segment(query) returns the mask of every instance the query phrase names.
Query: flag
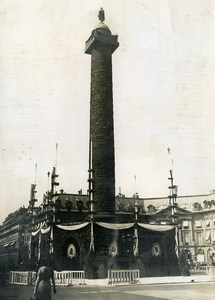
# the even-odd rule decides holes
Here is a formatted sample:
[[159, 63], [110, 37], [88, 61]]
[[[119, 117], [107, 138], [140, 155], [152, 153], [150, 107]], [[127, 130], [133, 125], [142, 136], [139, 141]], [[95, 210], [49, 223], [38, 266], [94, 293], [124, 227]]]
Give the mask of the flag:
[[179, 258], [179, 254], [178, 239], [178, 230], [176, 225], [175, 230], [175, 251], [178, 258]]
[[29, 261], [31, 258], [31, 246], [32, 240], [32, 236], [30, 233], [28, 245], [29, 247], [28, 246], [29, 252]]
[[134, 256], [137, 257], [138, 255], [138, 232], [137, 228], [134, 228], [134, 237], [135, 237], [133, 249]]
[[39, 232], [39, 236], [38, 247], [38, 262], [40, 260], [41, 254], [41, 232]]
[[53, 254], [54, 251], [53, 246], [53, 226], [51, 226], [50, 239], [50, 254]]
[[90, 247], [90, 251], [93, 251], [94, 253], [94, 238], [93, 225], [93, 221], [91, 221], [91, 234]]
[[56, 167], [53, 167], [52, 175], [51, 176], [52, 186], [57, 185], [59, 185], [59, 183], [55, 182], [55, 178], [59, 176], [57, 175], [56, 174]]

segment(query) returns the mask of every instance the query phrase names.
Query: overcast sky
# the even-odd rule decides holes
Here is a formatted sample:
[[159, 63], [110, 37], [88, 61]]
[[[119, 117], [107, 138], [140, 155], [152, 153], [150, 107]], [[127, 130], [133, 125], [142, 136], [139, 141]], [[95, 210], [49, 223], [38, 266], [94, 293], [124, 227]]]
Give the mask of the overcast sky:
[[[60, 187], [69, 193], [76, 193], [81, 187], [86, 194], [87, 189], [90, 83], [90, 55], [84, 54], [85, 42], [98, 22], [97, 15], [100, 7], [104, 8], [106, 15], [105, 22], [114, 34], [118, 34], [120, 46], [113, 55], [113, 69], [116, 177], [116, 194], [121, 186], [123, 193], [130, 197], [136, 191], [142, 197], [153, 197], [166, 196], [168, 192], [168, 183], [169, 169], [173, 167], [175, 183], [179, 186], [179, 195], [204, 194], [215, 188], [215, 106], [214, 102], [215, 80], [215, 2], [211, 0], [92, 0], [21, 0], [17, 1], [1, 0], [0, 15], [0, 141], [1, 148], [0, 165], [0, 199], [1, 203], [0, 222], [11, 212], [23, 205], [27, 206], [30, 194], [30, 184], [35, 182], [35, 166], [37, 162], [37, 173], [36, 178], [38, 203], [42, 203], [42, 196], [48, 187], [47, 172], [51, 171], [56, 162], [56, 142], [58, 146], [57, 172], [59, 176]], [[167, 147], [172, 150], [168, 155]]]

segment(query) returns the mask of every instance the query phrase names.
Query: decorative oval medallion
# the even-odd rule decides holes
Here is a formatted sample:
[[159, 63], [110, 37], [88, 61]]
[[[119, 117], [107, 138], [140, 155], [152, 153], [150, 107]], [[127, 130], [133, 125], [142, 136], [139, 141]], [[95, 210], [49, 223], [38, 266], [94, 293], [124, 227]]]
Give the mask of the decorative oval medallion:
[[157, 257], [158, 256], [162, 255], [161, 254], [161, 249], [159, 244], [157, 243], [155, 243], [152, 247], [152, 255]]
[[70, 244], [67, 249], [67, 257], [72, 258], [76, 257], [76, 249], [74, 245], [75, 244]]
[[109, 255], [112, 255], [110, 256], [115, 257], [118, 253], [118, 247], [116, 242], [112, 242], [109, 246]]

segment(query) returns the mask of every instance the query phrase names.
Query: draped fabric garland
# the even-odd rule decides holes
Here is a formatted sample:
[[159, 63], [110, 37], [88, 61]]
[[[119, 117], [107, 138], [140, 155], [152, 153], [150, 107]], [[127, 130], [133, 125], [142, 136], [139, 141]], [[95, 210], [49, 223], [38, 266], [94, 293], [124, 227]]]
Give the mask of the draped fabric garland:
[[85, 223], [70, 225], [56, 225], [57, 227], [64, 230], [68, 230], [70, 231], [74, 230], [78, 230], [88, 225], [90, 223], [88, 222], [83, 222]]
[[[164, 232], [169, 231], [175, 228], [174, 226], [170, 225], [159, 225], [131, 222], [133, 223], [120, 223], [122, 224], [117, 223], [95, 222], [90, 221], [92, 222], [85, 222], [77, 224], [69, 225], [56, 225], [56, 227], [62, 230], [71, 231], [79, 230], [89, 225], [90, 223], [91, 227], [91, 233], [90, 250], [94, 252], [94, 239], [93, 228], [93, 224], [95, 224], [101, 227], [112, 230], [125, 230], [134, 227], [134, 234], [135, 238], [134, 253], [135, 256], [138, 256], [138, 230], [137, 225], [142, 228], [149, 230], [161, 232]], [[50, 226], [44, 229], [41, 225], [41, 228], [37, 229], [36, 231], [32, 232], [32, 236], [36, 236], [40, 232], [39, 241], [41, 240], [41, 234], [45, 234], [51, 231], [52, 233], [53, 228]], [[177, 252], [177, 230], [176, 233], [176, 238], [175, 236], [176, 244], [176, 254]], [[40, 251], [40, 249], [37, 250]]]
[[120, 224], [114, 223], [96, 222], [94, 223], [96, 224], [107, 229], [118, 230], [128, 229], [133, 227], [134, 225], [134, 223], [124, 223]]
[[45, 222], [42, 223], [37, 226], [38, 229], [36, 231], [32, 232], [30, 237], [29, 244], [29, 260], [31, 257], [31, 250], [32, 236], [37, 236], [35, 235], [39, 234], [38, 247], [38, 261], [40, 260], [41, 254], [41, 246], [42, 234], [46, 234], [50, 232], [51, 230], [51, 226], [47, 227], [48, 228], [43, 228], [43, 227], [45, 224]]
[[[122, 224], [115, 223], [95, 222], [93, 222], [97, 225], [107, 229], [116, 230], [123, 230], [128, 229], [134, 227], [135, 223], [120, 223]], [[163, 232], [171, 230], [175, 227], [171, 225], [156, 225], [141, 223], [138, 222], [137, 224], [141, 227], [149, 230]], [[83, 228], [90, 224], [90, 222], [85, 222], [83, 223], [71, 225], [55, 225], [60, 229], [70, 231], [78, 230]], [[44, 229], [42, 228], [39, 229], [31, 233], [33, 235], [31, 236], [35, 236], [40, 232], [42, 233], [40, 234], [45, 234], [49, 232], [51, 227], [49, 226], [50, 227]]]
[[150, 224], [138, 223], [138, 227], [139, 226], [141, 227], [149, 230], [162, 232], [167, 231], [174, 229], [174, 226], [170, 225], [155, 225]]

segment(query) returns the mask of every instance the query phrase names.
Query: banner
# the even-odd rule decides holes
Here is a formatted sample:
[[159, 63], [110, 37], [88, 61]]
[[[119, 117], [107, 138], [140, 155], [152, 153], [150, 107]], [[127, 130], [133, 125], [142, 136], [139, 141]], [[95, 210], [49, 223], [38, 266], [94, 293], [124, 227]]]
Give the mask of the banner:
[[137, 258], [138, 254], [138, 249], [139, 245], [137, 244], [139, 244], [138, 237], [138, 232], [137, 228], [134, 228], [134, 233], [135, 239], [133, 251], [135, 257], [136, 256]]
[[93, 227], [93, 223], [91, 220], [91, 232], [90, 247], [90, 251], [93, 251], [94, 253], [94, 234]]

